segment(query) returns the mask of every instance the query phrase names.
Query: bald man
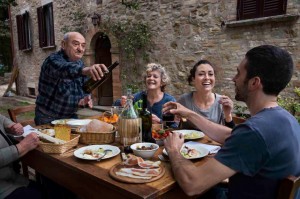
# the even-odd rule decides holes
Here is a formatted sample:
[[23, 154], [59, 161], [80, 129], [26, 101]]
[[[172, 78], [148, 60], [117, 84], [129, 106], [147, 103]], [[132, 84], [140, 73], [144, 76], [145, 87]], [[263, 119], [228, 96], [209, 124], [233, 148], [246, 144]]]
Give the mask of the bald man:
[[61, 49], [57, 52], [53, 53], [48, 57], [45, 60], [42, 65], [39, 80], [39, 84], [38, 89], [39, 93], [36, 100], [35, 121], [36, 125], [40, 125], [49, 123], [54, 120], [69, 118], [77, 118], [76, 112], [80, 106], [88, 106], [91, 108], [93, 105], [90, 93], [85, 93], [82, 89], [83, 84], [89, 77], [95, 80], [99, 80], [103, 77], [104, 73], [107, 69], [105, 65], [101, 64], [97, 64], [90, 66], [85, 66], [82, 60], [82, 56], [84, 55], [86, 44], [85, 39], [79, 32], [69, 32], [65, 34], [61, 44]]

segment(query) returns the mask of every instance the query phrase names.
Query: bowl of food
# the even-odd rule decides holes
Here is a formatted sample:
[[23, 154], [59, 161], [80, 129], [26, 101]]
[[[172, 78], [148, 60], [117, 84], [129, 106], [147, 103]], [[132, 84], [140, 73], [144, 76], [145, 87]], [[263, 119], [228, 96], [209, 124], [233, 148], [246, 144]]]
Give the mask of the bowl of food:
[[171, 132], [171, 130], [169, 129], [164, 129], [166, 130], [160, 129], [155, 129], [157, 130], [152, 129], [152, 136], [155, 140], [157, 145], [158, 144], [159, 146], [163, 146], [164, 144], [164, 140]]
[[130, 147], [135, 155], [141, 157], [145, 159], [151, 159], [154, 155], [158, 149], [159, 147], [159, 145], [158, 144], [145, 142], [146, 143], [136, 143], [131, 145]]

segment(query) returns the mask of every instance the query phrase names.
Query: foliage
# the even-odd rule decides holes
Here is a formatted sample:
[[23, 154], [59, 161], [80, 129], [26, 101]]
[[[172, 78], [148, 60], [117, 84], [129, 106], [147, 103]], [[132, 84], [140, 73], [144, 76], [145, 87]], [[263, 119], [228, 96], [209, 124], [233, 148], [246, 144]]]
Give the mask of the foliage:
[[234, 104], [234, 112], [236, 116], [246, 119], [250, 117], [250, 114], [246, 113], [248, 112], [248, 110], [247, 106], [243, 106], [239, 104]]
[[280, 95], [279, 95], [277, 100], [279, 105], [284, 108], [288, 111], [293, 115], [295, 116], [299, 123], [300, 123], [300, 89], [299, 87], [295, 87], [294, 90], [293, 90], [296, 96], [297, 97], [284, 97]]
[[124, 6], [129, 9], [134, 9], [135, 10], [139, 9], [139, 5], [140, 5], [138, 1], [139, 0], [133, 0], [129, 1], [125, 0], [122, 0], [122, 5], [126, 5]]
[[[150, 27], [146, 24], [142, 22], [124, 21], [126, 22], [117, 21], [119, 22], [114, 23], [110, 23], [106, 28], [107, 30], [108, 28], [117, 39], [120, 47], [125, 53], [126, 57], [131, 60], [135, 59], [137, 54], [137, 51], [143, 51], [145, 52], [148, 46], [151, 42], [151, 36]], [[144, 52], [142, 57], [147, 57]]]
[[0, 0], [0, 8], [3, 7], [7, 8], [9, 5], [16, 6], [17, 4], [15, 0]]

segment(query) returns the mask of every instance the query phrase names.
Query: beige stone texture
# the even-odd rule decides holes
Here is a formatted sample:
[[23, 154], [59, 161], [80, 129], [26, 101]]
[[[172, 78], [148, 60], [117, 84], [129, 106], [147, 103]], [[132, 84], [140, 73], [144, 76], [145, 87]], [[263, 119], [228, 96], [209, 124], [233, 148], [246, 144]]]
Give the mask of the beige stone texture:
[[[98, 27], [94, 27], [91, 22], [91, 16], [95, 12], [101, 15], [101, 23], [106, 23], [109, 18], [116, 21], [133, 20], [148, 23], [151, 28], [152, 38], [151, 50], [147, 53], [149, 57], [149, 62], [158, 62], [165, 66], [171, 77], [171, 84], [166, 88], [168, 92], [176, 97], [193, 89], [186, 81], [190, 68], [200, 59], [207, 59], [220, 67], [222, 71], [217, 80], [216, 92], [222, 93], [226, 91], [229, 96], [234, 97], [234, 84], [229, 80], [235, 75], [237, 66], [249, 49], [262, 44], [270, 44], [279, 46], [289, 51], [294, 59], [296, 69], [292, 84], [299, 85], [300, 57], [299, 35], [300, 23], [299, 17], [290, 21], [261, 23], [250, 25], [243, 25], [236, 27], [229, 27], [225, 24], [236, 19], [236, 0], [219, 1], [215, 0], [140, 0], [140, 8], [136, 10], [125, 9], [120, 0], [103, 0], [101, 4], [96, 5], [96, 1], [72, 0], [53, 0], [53, 7], [55, 30], [55, 39], [56, 47], [48, 49], [39, 48], [37, 16], [36, 10], [41, 4], [40, 0], [23, 1], [17, 0], [18, 6], [12, 8], [12, 18], [14, 42], [15, 61], [20, 70], [18, 78], [18, 88], [19, 94], [24, 96], [28, 95], [28, 84], [37, 86], [41, 63], [51, 53], [60, 49], [60, 41], [66, 30], [81, 30], [87, 41], [87, 50], [84, 60], [87, 65], [94, 64], [94, 48], [96, 39], [99, 34], [106, 31]], [[120, 66], [113, 73], [114, 100], [120, 97], [127, 84], [134, 84], [143, 89], [141, 74], [147, 62], [138, 56], [135, 61], [127, 60], [118, 46], [117, 41], [112, 34], [108, 33], [112, 46], [111, 52], [114, 60], [120, 60]], [[18, 45], [15, 15], [29, 7], [33, 45], [32, 50], [27, 52], [18, 50]], [[299, 14], [300, 6], [298, 0], [288, 0], [287, 14]], [[75, 17], [79, 14], [84, 14], [83, 18]], [[286, 89], [285, 94], [292, 90]], [[133, 70], [134, 66], [137, 70]]]

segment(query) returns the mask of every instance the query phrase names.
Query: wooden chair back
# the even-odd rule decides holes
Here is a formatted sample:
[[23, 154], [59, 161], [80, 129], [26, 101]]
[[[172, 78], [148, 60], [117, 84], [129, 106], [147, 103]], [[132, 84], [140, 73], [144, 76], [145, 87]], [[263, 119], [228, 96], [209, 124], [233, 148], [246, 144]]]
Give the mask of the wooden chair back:
[[233, 122], [237, 125], [238, 124], [240, 124], [246, 121], [246, 119], [240, 117], [234, 116], [232, 118]]
[[28, 125], [32, 125], [35, 126], [34, 118], [26, 120], [19, 121], [17, 117], [19, 116], [17, 115], [23, 114], [29, 112], [34, 112], [35, 110], [35, 104], [31, 104], [33, 105], [21, 106], [14, 108], [8, 109], [8, 111], [10, 118], [13, 122], [20, 123], [24, 126]]
[[[19, 121], [17, 117], [22, 114], [29, 112], [34, 112], [35, 110], [36, 105], [34, 103], [33, 105], [21, 106], [14, 108], [8, 109], [8, 112], [11, 120], [16, 123], [21, 123], [22, 126], [31, 125], [31, 126], [35, 126], [34, 118], [26, 120]], [[21, 160], [23, 175], [28, 178], [29, 177], [29, 173], [28, 166], [22, 161]]]
[[[278, 191], [277, 199], [294, 199], [299, 199], [300, 197], [300, 176], [296, 177], [297, 176], [289, 176], [281, 181], [279, 188], [279, 193]], [[297, 191], [298, 191], [298, 195], [297, 195]], [[297, 196], [297, 198], [296, 198], [296, 194]]]

